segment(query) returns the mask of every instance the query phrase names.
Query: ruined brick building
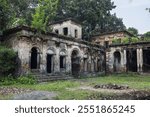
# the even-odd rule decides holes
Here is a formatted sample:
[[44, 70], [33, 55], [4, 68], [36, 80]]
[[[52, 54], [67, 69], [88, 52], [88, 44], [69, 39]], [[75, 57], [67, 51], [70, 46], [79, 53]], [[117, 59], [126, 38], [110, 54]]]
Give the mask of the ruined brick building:
[[[2, 43], [7, 43], [13, 50], [17, 52], [20, 61], [19, 72], [20, 74], [24, 74], [32, 72], [36, 72], [41, 74], [54, 75], [77, 75], [75, 76], [95, 75], [103, 73], [112, 73], [116, 72], [117, 73], [130, 71], [137, 72], [150, 72], [150, 42], [144, 42], [132, 44], [111, 45], [111, 41], [108, 47], [101, 43], [103, 38], [99, 38], [99, 36], [95, 37], [95, 39], [92, 43], [82, 40], [82, 27], [77, 21], [70, 19], [66, 19], [68, 20], [61, 21], [51, 24], [52, 32], [40, 32], [40, 33], [36, 30], [29, 27], [24, 26], [18, 27], [5, 31], [2, 39]], [[124, 32], [116, 32], [103, 35], [101, 36], [106, 37], [106, 41], [108, 41], [110, 37], [116, 36], [124, 37]], [[125, 36], [130, 36], [128, 32], [125, 32]]]

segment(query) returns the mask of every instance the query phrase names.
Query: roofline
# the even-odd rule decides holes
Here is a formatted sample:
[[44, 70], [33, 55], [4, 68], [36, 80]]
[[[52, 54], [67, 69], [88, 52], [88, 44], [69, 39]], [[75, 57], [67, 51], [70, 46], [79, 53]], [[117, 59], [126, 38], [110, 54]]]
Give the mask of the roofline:
[[113, 44], [109, 45], [109, 47], [113, 47], [124, 46], [135, 45], [146, 44], [150, 44], [150, 41], [143, 41], [139, 42], [133, 43], [119, 44]]
[[[60, 35], [56, 33], [52, 32], [47, 32], [41, 31], [42, 34], [48, 35], [63, 39], [75, 42], [83, 44], [85, 44], [97, 47], [102, 49], [106, 48], [105, 47], [98, 44], [91, 43], [87, 41], [81, 40], [76, 40], [75, 38], [71, 37], [63, 36], [65, 35]], [[19, 26], [11, 29], [9, 29], [5, 31], [4, 31], [3, 35], [4, 33], [3, 37], [5, 37], [11, 34], [16, 33], [20, 31], [25, 30], [30, 31], [34, 33], [38, 32], [38, 30], [37, 29], [26, 26]]]
[[124, 32], [133, 37], [135, 37], [135, 35], [131, 34], [129, 31], [125, 30], [121, 30], [119, 31], [107, 32], [99, 34], [92, 35], [94, 36], [92, 37], [100, 36], [104, 36], [105, 35], [117, 33]]
[[3, 32], [3, 36], [5, 37], [7, 35], [15, 33], [22, 30], [26, 30], [34, 32], [35, 32], [39, 31], [37, 29], [26, 26], [22, 25], [24, 26], [19, 26], [9, 29], [8, 29]]
[[77, 24], [82, 26], [82, 23], [75, 19], [71, 18], [68, 18], [61, 20], [50, 23], [49, 25], [61, 24], [62, 23], [70, 20], [76, 23], [77, 23]]

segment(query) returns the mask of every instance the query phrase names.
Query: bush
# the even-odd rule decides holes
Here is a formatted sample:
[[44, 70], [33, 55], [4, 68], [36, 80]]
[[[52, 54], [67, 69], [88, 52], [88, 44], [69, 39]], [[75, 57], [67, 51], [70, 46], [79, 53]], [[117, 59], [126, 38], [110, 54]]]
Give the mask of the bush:
[[22, 76], [17, 79], [17, 82], [20, 84], [36, 84], [36, 81], [34, 77], [30, 75], [26, 76]]
[[0, 80], [0, 85], [9, 85], [16, 84], [17, 80], [16, 82], [16, 78], [15, 80], [12, 76], [8, 76], [6, 77], [1, 77]]
[[4, 46], [0, 46], [0, 75], [6, 76], [7, 75], [13, 74], [17, 66], [17, 62], [16, 61], [17, 55], [13, 50], [8, 48]]
[[21, 84], [28, 84], [26, 85], [36, 84], [37, 83], [34, 77], [30, 75], [26, 76], [21, 76], [17, 78], [11, 77], [13, 76], [1, 77], [0, 80], [0, 85], [8, 85]]
[[129, 43], [135, 43], [141, 41], [137, 38], [134, 37], [130, 38], [126, 38], [122, 39], [122, 43], [126, 43], [124, 44]]
[[112, 42], [112, 44], [120, 44], [121, 43], [121, 39], [113, 39]]

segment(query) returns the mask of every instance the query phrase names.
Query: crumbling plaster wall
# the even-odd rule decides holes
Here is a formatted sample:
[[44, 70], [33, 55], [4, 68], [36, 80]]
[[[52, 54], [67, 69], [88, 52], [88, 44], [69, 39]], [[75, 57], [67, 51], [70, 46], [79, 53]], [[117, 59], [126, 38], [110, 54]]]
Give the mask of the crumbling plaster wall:
[[120, 72], [126, 72], [126, 50], [121, 47], [112, 47], [108, 49], [107, 48], [106, 55], [106, 62], [107, 72], [110, 73], [114, 73], [114, 61], [115, 57], [114, 59], [114, 54], [115, 52], [119, 52], [121, 56], [120, 64], [119, 69], [117, 72], [119, 73]]
[[[88, 63], [87, 63], [89, 68], [89, 65], [91, 69], [87, 68], [89, 73], [90, 72], [98, 72], [97, 69], [97, 61], [100, 57], [101, 56], [97, 53], [100, 53], [100, 49], [98, 48], [92, 48], [88, 45], [76, 42], [69, 40], [62, 39], [60, 38], [47, 35], [37, 35], [33, 33], [29, 32], [31, 31], [22, 30], [22, 31], [16, 34], [12, 35], [8, 37], [6, 42], [4, 43], [8, 43], [18, 54], [18, 56], [20, 60], [20, 72], [24, 74], [25, 73], [30, 73], [31, 71], [30, 67], [31, 53], [31, 49], [34, 47], [36, 47], [40, 56], [40, 60], [39, 71], [42, 73], [46, 73], [47, 71], [47, 55], [50, 49], [51, 50], [54, 52], [53, 55], [54, 56], [53, 61], [54, 66], [53, 73], [56, 74], [63, 72], [61, 70], [60, 72], [60, 52], [63, 51], [64, 51], [66, 59], [66, 67], [63, 73], [71, 74], [72, 68], [71, 57], [73, 49], [78, 51], [78, 55], [80, 58], [80, 71], [82, 74], [85, 70], [84, 65], [84, 58], [87, 58]], [[92, 53], [88, 52], [92, 50], [94, 52], [91, 54]], [[93, 65], [93, 60], [96, 63], [94, 64]]]
[[78, 32], [77, 38], [80, 39], [82, 38], [82, 27], [79, 25], [78, 25], [71, 21], [66, 21], [68, 22], [65, 22], [58, 24], [51, 25], [53, 32], [55, 32], [56, 28], [59, 32], [59, 34], [64, 35], [63, 32], [63, 28], [67, 27], [68, 29], [68, 36], [73, 37], [75, 37], [75, 28]]

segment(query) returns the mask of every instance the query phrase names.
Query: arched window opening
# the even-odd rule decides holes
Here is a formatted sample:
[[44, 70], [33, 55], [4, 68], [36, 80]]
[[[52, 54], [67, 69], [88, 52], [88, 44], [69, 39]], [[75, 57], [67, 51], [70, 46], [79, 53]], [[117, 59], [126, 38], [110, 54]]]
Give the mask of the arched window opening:
[[80, 59], [79, 54], [77, 50], [73, 50], [71, 57], [72, 65], [72, 74], [76, 76], [78, 76], [80, 71]]
[[38, 69], [40, 64], [40, 55], [39, 54], [41, 53], [39, 53], [37, 48], [35, 47], [34, 46], [31, 50], [31, 69]]

